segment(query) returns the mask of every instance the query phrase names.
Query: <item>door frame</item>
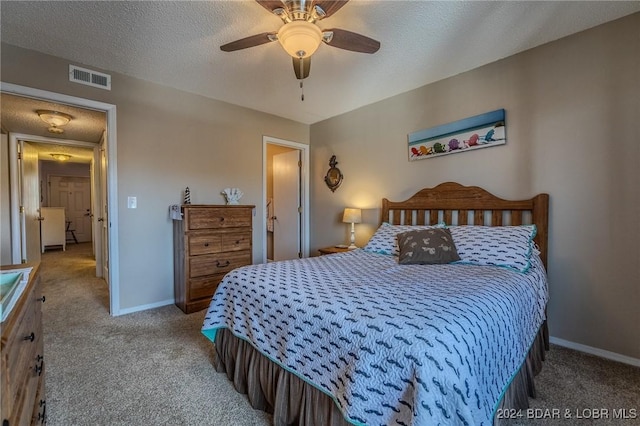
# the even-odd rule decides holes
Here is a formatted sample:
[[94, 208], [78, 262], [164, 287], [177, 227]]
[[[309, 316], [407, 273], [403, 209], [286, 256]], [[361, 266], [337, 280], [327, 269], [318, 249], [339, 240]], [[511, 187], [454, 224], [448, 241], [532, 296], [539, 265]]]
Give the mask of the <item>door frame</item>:
[[301, 255], [304, 259], [309, 256], [309, 145], [268, 136], [263, 136], [263, 175], [262, 180], [263, 184], [262, 209], [259, 215], [262, 219], [260, 222], [260, 228], [262, 232], [262, 248], [263, 254], [262, 263], [267, 263], [267, 249], [266, 224], [264, 208], [266, 208], [267, 202], [267, 145], [276, 145], [285, 146], [300, 151], [302, 164], [300, 171], [301, 182], [300, 191], [302, 214], [300, 231]]
[[19, 210], [21, 205], [21, 190], [18, 183], [23, 179], [19, 176], [18, 157], [18, 144], [21, 142], [40, 144], [51, 144], [82, 147], [90, 148], [95, 150], [95, 143], [65, 139], [57, 139], [49, 137], [19, 133], [9, 133], [9, 148], [10, 190], [10, 210], [12, 258], [12, 264], [20, 264], [25, 257], [25, 253], [26, 247], [22, 247], [21, 240], [21, 235], [24, 225], [22, 222], [22, 215]]
[[[109, 202], [108, 206], [109, 222], [107, 237], [109, 241], [109, 251], [108, 256], [110, 263], [108, 282], [109, 288], [109, 311], [111, 316], [120, 316], [120, 302], [118, 243], [118, 203], [117, 180], [117, 156], [116, 105], [102, 102], [14, 84], [10, 83], [0, 82], [0, 92], [51, 102], [62, 103], [77, 107], [91, 109], [104, 112], [106, 116], [106, 141], [108, 145], [107, 170], [106, 182]], [[15, 184], [18, 172], [16, 168], [17, 162], [17, 152], [13, 151], [10, 134], [9, 153], [11, 185], [11, 219], [12, 259], [15, 260], [16, 252], [20, 254], [20, 228], [15, 226], [15, 212], [19, 210]], [[96, 222], [98, 216], [94, 214], [94, 221], [93, 226], [97, 226]], [[28, 137], [35, 142], [39, 142], [33, 138]], [[58, 138], [55, 143], [60, 143]], [[90, 145], [96, 147], [95, 143]]]

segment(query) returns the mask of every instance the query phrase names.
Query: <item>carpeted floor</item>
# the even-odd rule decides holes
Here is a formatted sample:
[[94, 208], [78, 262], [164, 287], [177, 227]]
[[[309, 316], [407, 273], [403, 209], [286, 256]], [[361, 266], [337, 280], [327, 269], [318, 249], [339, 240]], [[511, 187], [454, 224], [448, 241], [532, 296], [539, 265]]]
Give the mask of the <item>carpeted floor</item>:
[[[200, 332], [204, 312], [186, 315], [173, 305], [113, 318], [108, 313], [108, 289], [104, 280], [95, 278], [95, 267], [89, 243], [67, 245], [67, 251], [48, 251], [43, 254], [41, 274], [46, 302], [43, 306], [48, 426], [92, 425], [173, 425], [250, 426], [269, 425], [272, 419], [269, 415], [251, 408], [245, 396], [237, 393], [224, 374], [216, 373], [211, 363], [211, 344]], [[515, 425], [606, 425], [640, 425], [640, 369], [584, 354], [553, 345], [542, 372], [536, 379], [538, 398], [531, 401], [531, 412], [524, 412], [509, 423]], [[611, 418], [625, 408], [627, 416], [636, 418], [623, 420]], [[588, 419], [604, 408], [609, 418]], [[562, 419], [539, 418], [546, 415], [552, 416], [557, 413]]]

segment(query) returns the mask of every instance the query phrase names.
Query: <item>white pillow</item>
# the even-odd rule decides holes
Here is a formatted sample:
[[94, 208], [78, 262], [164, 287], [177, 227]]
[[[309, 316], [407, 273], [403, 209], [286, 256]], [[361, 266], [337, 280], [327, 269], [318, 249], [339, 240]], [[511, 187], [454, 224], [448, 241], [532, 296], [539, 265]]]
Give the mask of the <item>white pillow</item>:
[[443, 225], [432, 226], [430, 225], [393, 225], [386, 222], [383, 222], [368, 242], [363, 249], [368, 252], [380, 254], [398, 256], [399, 254], [399, 250], [397, 240], [397, 234], [413, 230], [426, 229], [437, 227], [443, 227]]
[[454, 263], [461, 263], [504, 267], [522, 272], [526, 272], [529, 268], [531, 263], [531, 256], [534, 249], [534, 238], [537, 230], [535, 225], [524, 225], [520, 226], [452, 226], [448, 228], [451, 232], [457, 252], [461, 260]]

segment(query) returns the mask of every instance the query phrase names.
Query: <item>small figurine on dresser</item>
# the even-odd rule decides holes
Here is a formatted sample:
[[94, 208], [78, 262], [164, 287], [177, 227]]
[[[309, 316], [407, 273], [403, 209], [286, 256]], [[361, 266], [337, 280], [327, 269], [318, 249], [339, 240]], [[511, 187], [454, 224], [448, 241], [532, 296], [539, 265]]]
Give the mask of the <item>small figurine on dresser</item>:
[[226, 204], [231, 205], [238, 205], [239, 203], [239, 199], [243, 196], [243, 192], [238, 188], [225, 188], [221, 193], [225, 196], [226, 200]]
[[186, 187], [184, 193], [184, 200], [183, 204], [187, 205], [191, 204], [191, 198], [190, 191], [189, 187]]

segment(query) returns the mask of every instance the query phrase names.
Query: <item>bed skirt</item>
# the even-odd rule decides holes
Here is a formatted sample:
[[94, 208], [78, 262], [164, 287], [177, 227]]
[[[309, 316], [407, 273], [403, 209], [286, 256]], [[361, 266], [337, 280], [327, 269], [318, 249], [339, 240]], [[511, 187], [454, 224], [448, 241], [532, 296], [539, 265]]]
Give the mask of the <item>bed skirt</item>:
[[[228, 329], [221, 329], [216, 333], [215, 346], [215, 367], [218, 372], [225, 372], [237, 391], [246, 395], [252, 407], [272, 414], [274, 426], [346, 426], [351, 425], [344, 417], [332, 398], [320, 390], [280, 367], [263, 355], [247, 342], [234, 336]], [[539, 330], [525, 361], [507, 389], [498, 408], [528, 409], [528, 397], [535, 397], [534, 376], [538, 374], [542, 368], [542, 362], [545, 358], [545, 351], [549, 349], [548, 331], [546, 321]], [[494, 425], [500, 424], [500, 419], [494, 419]]]

